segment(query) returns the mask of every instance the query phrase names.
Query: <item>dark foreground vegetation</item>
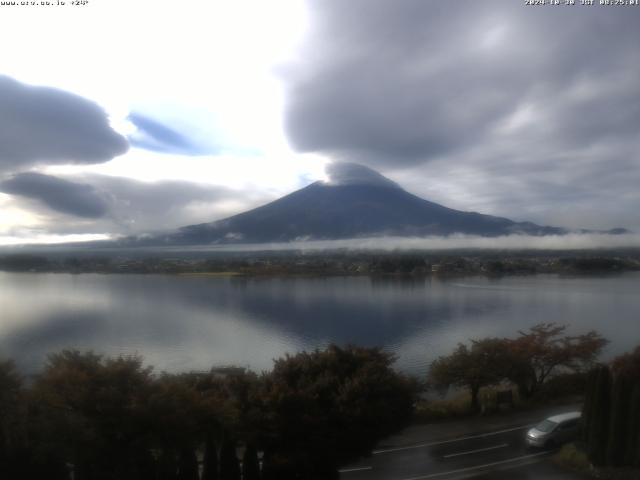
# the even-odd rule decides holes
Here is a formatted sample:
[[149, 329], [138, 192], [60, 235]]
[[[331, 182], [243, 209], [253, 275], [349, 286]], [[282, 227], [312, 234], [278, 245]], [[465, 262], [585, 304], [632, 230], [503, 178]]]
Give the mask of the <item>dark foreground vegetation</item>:
[[621, 356], [609, 365], [601, 365], [589, 372], [584, 409], [584, 440], [588, 457], [593, 464], [600, 467], [637, 467], [636, 473], [640, 479], [640, 346], [632, 352]]
[[0, 270], [22, 272], [114, 273], [216, 274], [255, 275], [405, 275], [419, 276], [434, 275], [474, 275], [497, 276], [542, 274], [549, 273], [575, 275], [615, 273], [640, 270], [640, 251], [632, 249], [615, 251], [583, 251], [569, 252], [452, 251], [444, 253], [417, 251], [395, 252], [337, 251], [315, 252], [292, 251], [282, 252], [205, 252], [157, 253], [141, 251], [127, 253], [114, 251], [100, 255], [86, 252], [15, 253], [0, 255]]
[[390, 368], [394, 358], [378, 349], [330, 347], [325, 350], [299, 354], [275, 360], [273, 371], [259, 375], [240, 369], [213, 370], [207, 373], [165, 374], [156, 375], [137, 358], [105, 358], [97, 354], [66, 350], [50, 356], [41, 374], [26, 384], [11, 362], [0, 363], [0, 471], [3, 479], [25, 479], [69, 480], [72, 471], [74, 480], [153, 480], [239, 479], [241, 459], [244, 479], [337, 479], [337, 466], [369, 451], [378, 440], [406, 425], [410, 419], [417, 390], [416, 382]]
[[565, 445], [555, 457], [556, 462], [563, 466], [600, 480], [640, 480], [640, 345], [634, 351], [620, 356], [608, 365], [598, 365], [588, 373], [583, 414], [582, 438], [574, 443]]
[[[180, 480], [337, 479], [339, 466], [370, 452], [378, 441], [420, 417], [420, 409], [432, 401], [417, 398], [422, 388], [444, 389], [452, 385], [470, 391], [469, 413], [479, 413], [482, 402], [494, 403], [501, 394], [512, 391], [524, 402], [548, 403], [568, 395], [586, 397], [584, 412], [584, 442], [575, 445], [595, 466], [640, 467], [640, 347], [607, 365], [595, 363], [606, 341], [595, 331], [567, 336], [565, 327], [552, 323], [538, 324], [514, 338], [486, 338], [459, 345], [451, 354], [434, 360], [426, 383], [394, 371], [392, 356], [376, 348], [336, 347], [276, 359], [272, 370], [259, 375], [241, 368], [215, 368], [210, 371], [179, 374], [156, 374], [137, 357], [108, 358], [89, 352], [66, 350], [49, 356], [41, 374], [24, 379], [11, 361], [0, 362], [0, 471], [2, 479], [99, 480]], [[483, 390], [492, 392], [488, 399], [480, 394]]]

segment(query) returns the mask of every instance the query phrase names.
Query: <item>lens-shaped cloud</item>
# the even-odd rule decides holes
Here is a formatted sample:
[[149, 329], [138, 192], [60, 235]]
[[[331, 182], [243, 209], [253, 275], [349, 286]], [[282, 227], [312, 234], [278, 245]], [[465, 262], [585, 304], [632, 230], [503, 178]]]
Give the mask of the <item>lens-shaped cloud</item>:
[[36, 200], [55, 211], [84, 218], [99, 218], [105, 215], [108, 209], [108, 204], [105, 198], [99, 191], [89, 184], [73, 182], [52, 176], [31, 172], [18, 174], [0, 183], [0, 191], [10, 194]]
[[173, 128], [168, 126], [161, 122], [141, 113], [133, 112], [129, 114], [128, 119], [138, 130], [129, 136], [129, 140], [132, 146], [161, 153], [168, 153], [186, 155], [207, 155], [217, 153], [217, 150], [210, 146], [200, 145], [197, 141], [192, 139], [186, 134], [180, 132]]
[[91, 101], [77, 95], [53, 88], [26, 85], [5, 76], [0, 76], [0, 170], [9, 171], [20, 170], [38, 164], [83, 163], [88, 164], [105, 162], [126, 152], [128, 148], [127, 140], [110, 127], [107, 115], [101, 107]]

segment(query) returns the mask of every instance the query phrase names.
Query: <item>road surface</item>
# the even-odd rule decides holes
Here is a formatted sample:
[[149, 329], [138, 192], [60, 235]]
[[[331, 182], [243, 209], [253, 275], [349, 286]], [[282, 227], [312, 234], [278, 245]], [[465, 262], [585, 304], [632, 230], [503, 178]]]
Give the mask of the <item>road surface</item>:
[[[439, 439], [425, 438], [425, 442], [419, 442], [415, 434], [411, 438], [415, 443], [404, 445], [391, 445], [374, 450], [372, 455], [344, 467], [340, 471], [340, 480], [452, 480], [465, 479], [488, 480], [521, 479], [567, 480], [580, 479], [584, 477], [563, 471], [549, 461], [552, 452], [548, 450], [529, 450], [524, 443], [524, 436], [531, 423], [526, 423], [503, 428], [471, 432], [452, 438]], [[442, 431], [443, 425], [437, 426]]]

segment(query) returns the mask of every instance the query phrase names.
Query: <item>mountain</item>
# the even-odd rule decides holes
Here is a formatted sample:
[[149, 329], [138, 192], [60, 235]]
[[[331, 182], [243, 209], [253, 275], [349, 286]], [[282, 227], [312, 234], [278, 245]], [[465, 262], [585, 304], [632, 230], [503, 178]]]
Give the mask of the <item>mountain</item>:
[[189, 245], [240, 243], [286, 242], [300, 240], [317, 240], [383, 236], [418, 236], [464, 234], [490, 237], [514, 234], [541, 235], [564, 234], [569, 230], [555, 227], [541, 226], [528, 222], [516, 222], [506, 218], [451, 209], [416, 196], [406, 191], [395, 183], [369, 168], [354, 164], [345, 163], [332, 165], [328, 172], [331, 180], [327, 182], [318, 181], [270, 203], [246, 212], [213, 222], [187, 226], [168, 234], [145, 239], [142, 244]]

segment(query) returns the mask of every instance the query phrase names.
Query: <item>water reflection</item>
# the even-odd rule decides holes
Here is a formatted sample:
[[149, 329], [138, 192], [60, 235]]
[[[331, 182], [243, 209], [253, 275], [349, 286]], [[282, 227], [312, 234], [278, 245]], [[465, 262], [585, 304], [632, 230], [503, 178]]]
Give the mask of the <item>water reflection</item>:
[[208, 369], [211, 365], [242, 365], [258, 371], [271, 368], [272, 360], [288, 352], [321, 347], [333, 341], [340, 344], [379, 345], [397, 354], [400, 369], [423, 375], [432, 359], [451, 350], [457, 342], [487, 336], [509, 336], [538, 322], [553, 321], [570, 324], [574, 332], [596, 328], [612, 341], [608, 355], [629, 349], [640, 340], [638, 318], [640, 299], [637, 295], [640, 275], [630, 274], [607, 278], [509, 277], [501, 279], [468, 278], [449, 281], [428, 278], [410, 279], [354, 277], [315, 278], [236, 278], [117, 275], [18, 274], [0, 273], [0, 303], [4, 309], [0, 321], [0, 355], [15, 358], [24, 371], [38, 370], [47, 354], [69, 346], [112, 354], [141, 353], [148, 362], [164, 370]]

